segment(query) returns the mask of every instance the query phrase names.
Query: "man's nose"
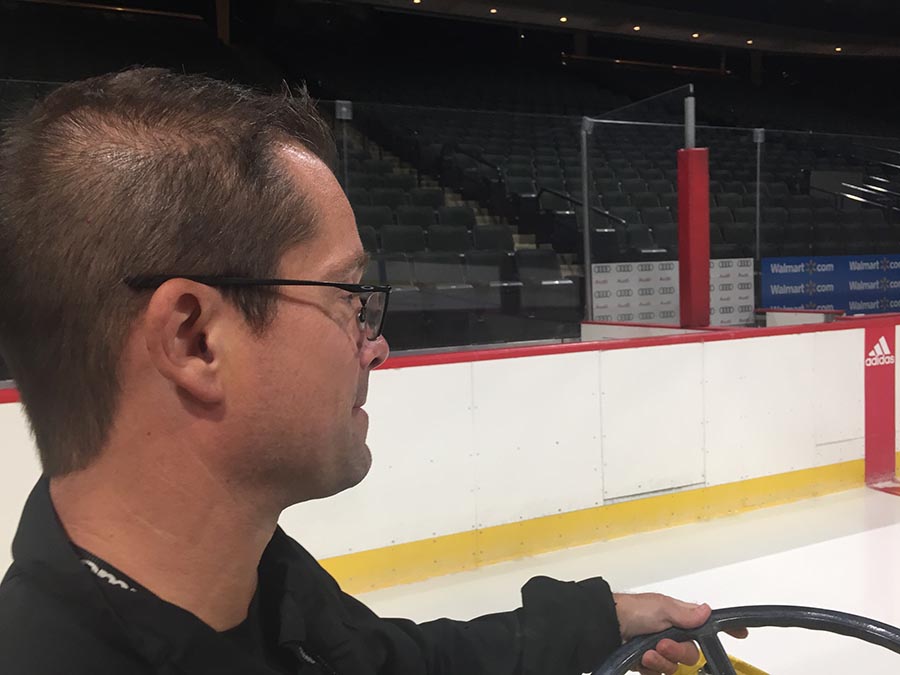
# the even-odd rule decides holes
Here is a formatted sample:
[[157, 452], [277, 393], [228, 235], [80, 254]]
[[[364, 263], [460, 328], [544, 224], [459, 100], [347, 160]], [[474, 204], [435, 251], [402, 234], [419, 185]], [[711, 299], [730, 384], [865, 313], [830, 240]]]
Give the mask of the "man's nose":
[[360, 353], [361, 365], [364, 369], [371, 370], [376, 368], [386, 361], [390, 353], [390, 348], [385, 338], [381, 335], [376, 341], [365, 340]]

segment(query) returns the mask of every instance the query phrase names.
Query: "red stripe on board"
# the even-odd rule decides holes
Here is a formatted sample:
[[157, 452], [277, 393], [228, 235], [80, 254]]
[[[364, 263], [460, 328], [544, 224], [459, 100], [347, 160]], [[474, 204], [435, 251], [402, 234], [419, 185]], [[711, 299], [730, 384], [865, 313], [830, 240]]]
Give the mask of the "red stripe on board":
[[583, 342], [463, 351], [428, 354], [391, 356], [379, 370], [485, 361], [596, 351], [607, 351], [638, 348], [778, 336], [863, 328], [863, 325], [851, 322], [833, 323], [761, 328], [736, 328], [706, 329], [685, 335], [659, 336]]
[[710, 322], [710, 234], [709, 185], [709, 150], [704, 148], [678, 150], [678, 213], [680, 320], [682, 328], [699, 328], [708, 326]]
[[[866, 322], [864, 352], [865, 384], [865, 460], [867, 485], [894, 480], [896, 469], [895, 436], [895, 364], [896, 358], [895, 335], [896, 318]], [[875, 347], [886, 343], [888, 349], [886, 353]]]
[[7, 389], [0, 389], [0, 404], [9, 403], [15, 403], [20, 402], [20, 398], [18, 390], [13, 388], [9, 388]]

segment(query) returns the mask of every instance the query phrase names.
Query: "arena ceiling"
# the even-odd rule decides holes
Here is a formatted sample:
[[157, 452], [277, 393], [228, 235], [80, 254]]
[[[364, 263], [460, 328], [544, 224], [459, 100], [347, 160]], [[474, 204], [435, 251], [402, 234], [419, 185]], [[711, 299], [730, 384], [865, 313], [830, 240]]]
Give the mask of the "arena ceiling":
[[541, 26], [577, 32], [624, 35], [636, 38], [700, 44], [782, 53], [877, 57], [900, 57], [900, 0], [755, 0], [751, 2], [733, 2], [729, 0], [635, 0], [631, 2], [596, 0], [561, 0], [552, 3], [538, 0], [344, 0], [348, 2], [404, 12], [448, 16], [523, 26]]

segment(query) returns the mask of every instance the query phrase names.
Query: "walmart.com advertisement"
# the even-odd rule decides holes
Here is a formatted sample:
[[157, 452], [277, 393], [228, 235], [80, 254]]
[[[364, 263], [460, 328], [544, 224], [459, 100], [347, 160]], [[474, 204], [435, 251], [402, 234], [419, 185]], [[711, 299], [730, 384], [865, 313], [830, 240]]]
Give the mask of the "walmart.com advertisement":
[[869, 255], [865, 256], [849, 256], [786, 258], [765, 258], [761, 263], [762, 307], [773, 309], [787, 308], [793, 309], [843, 310], [849, 313], [879, 313], [900, 311], [900, 256]]

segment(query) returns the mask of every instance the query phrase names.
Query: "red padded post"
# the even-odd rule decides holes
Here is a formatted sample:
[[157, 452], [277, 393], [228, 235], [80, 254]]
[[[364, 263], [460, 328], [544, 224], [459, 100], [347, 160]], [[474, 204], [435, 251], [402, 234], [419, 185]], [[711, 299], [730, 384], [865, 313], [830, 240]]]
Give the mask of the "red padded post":
[[680, 314], [681, 326], [685, 328], [702, 328], [710, 325], [710, 268], [709, 199], [709, 151], [705, 148], [678, 150], [678, 220], [680, 299]]
[[896, 437], [895, 428], [895, 371], [896, 351], [895, 340], [896, 318], [867, 322], [865, 330], [865, 461], [866, 483], [871, 486], [895, 482], [896, 459], [895, 448]]

